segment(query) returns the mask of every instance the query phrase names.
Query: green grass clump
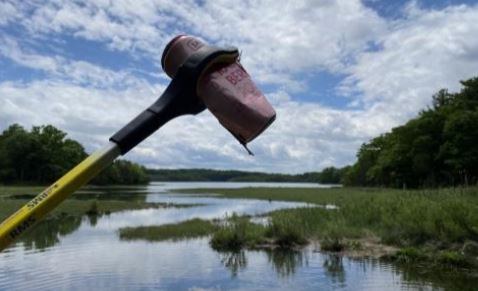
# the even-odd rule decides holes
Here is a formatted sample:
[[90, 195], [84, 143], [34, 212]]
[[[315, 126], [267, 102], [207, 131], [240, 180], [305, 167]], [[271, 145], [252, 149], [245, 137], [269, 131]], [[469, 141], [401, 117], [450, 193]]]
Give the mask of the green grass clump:
[[214, 232], [218, 227], [211, 221], [196, 218], [178, 223], [174, 224], [168, 224], [156, 226], [149, 226], [133, 227], [121, 228], [119, 231], [120, 238], [123, 240], [137, 240], [158, 241], [171, 240], [175, 241], [180, 240], [200, 237], [208, 235]]
[[270, 222], [265, 225], [256, 224], [251, 222], [248, 217], [240, 217], [234, 214], [232, 217], [228, 218], [224, 224], [214, 234], [211, 240], [211, 246], [217, 250], [238, 250], [244, 248], [252, 248], [264, 245], [274, 245], [283, 248], [289, 248], [299, 245], [303, 245], [307, 243], [306, 234], [303, 227], [305, 222], [301, 217], [290, 211], [286, 210], [278, 212], [271, 213]]
[[221, 251], [236, 251], [246, 247], [252, 247], [264, 242], [265, 234], [265, 230], [264, 226], [250, 222], [249, 218], [245, 217], [240, 217], [233, 213], [232, 217], [228, 218], [223, 225], [220, 226], [218, 230], [214, 233], [210, 242], [212, 248]]
[[[273, 240], [275, 244], [279, 245], [281, 247], [290, 247], [296, 245], [302, 245], [307, 243], [307, 234], [311, 232], [308, 228], [310, 224], [307, 220], [307, 216], [302, 213], [299, 216], [297, 211], [284, 210], [282, 211], [278, 211], [271, 214], [270, 221], [267, 225], [265, 235]], [[310, 212], [310, 210], [304, 207], [303, 212]]]
[[405, 264], [424, 263], [430, 267], [434, 267], [441, 266], [439, 267], [458, 268], [469, 268], [474, 266], [462, 253], [458, 251], [450, 250], [436, 251], [432, 249], [424, 247], [407, 247], [401, 249], [394, 254], [386, 258], [401, 264]]
[[466, 268], [471, 266], [471, 265], [467, 259], [462, 253], [455, 251], [444, 251], [439, 254], [437, 258], [437, 262], [441, 265], [444, 265], [454, 267], [459, 267]]
[[234, 215], [226, 220], [224, 224], [215, 232], [211, 240], [211, 245], [214, 249], [219, 250], [237, 251], [243, 248], [253, 248], [264, 245], [274, 245], [283, 248], [289, 248], [299, 245], [303, 245], [307, 243], [306, 234], [302, 227], [304, 223], [301, 217], [292, 212], [285, 211], [283, 212], [273, 213], [270, 219], [270, 222], [265, 225], [256, 224], [251, 222], [248, 217], [241, 217]]
[[98, 203], [96, 200], [92, 202], [89, 209], [85, 212], [87, 215], [91, 216], [95, 215], [99, 215], [100, 213], [98, 209]]
[[320, 249], [324, 251], [336, 252], [340, 252], [344, 250], [345, 249], [345, 245], [343, 241], [341, 239], [337, 238], [328, 238], [327, 236], [327, 238], [320, 240]]
[[414, 262], [427, 260], [427, 255], [421, 250], [417, 248], [413, 247], [407, 247], [401, 249], [389, 258], [399, 263], [414, 263]]

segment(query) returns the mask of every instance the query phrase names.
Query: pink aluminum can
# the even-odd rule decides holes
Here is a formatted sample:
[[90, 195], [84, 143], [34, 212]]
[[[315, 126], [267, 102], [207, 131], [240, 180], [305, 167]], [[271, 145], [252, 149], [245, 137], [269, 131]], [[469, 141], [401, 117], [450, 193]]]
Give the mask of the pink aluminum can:
[[[217, 64], [206, 70], [198, 81], [197, 90], [197, 94], [202, 100], [208, 108], [224, 127], [232, 133], [244, 146], [263, 132], [275, 119], [276, 113], [261, 91], [256, 86], [249, 75], [239, 62], [238, 58], [234, 62], [222, 63]], [[181, 65], [185, 62], [187, 58], [207, 44], [196, 38], [184, 35], [181, 35], [176, 37], [168, 43], [163, 54], [162, 62], [162, 66], [165, 72], [172, 78], [173, 78]]]

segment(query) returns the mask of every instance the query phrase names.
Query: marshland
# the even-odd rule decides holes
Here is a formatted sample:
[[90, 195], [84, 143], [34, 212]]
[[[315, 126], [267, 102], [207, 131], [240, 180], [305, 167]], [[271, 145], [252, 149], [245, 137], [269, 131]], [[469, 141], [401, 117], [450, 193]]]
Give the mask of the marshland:
[[[316, 184], [177, 182], [153, 182], [148, 185], [128, 186], [88, 186], [68, 199], [65, 204], [0, 256], [0, 285], [7, 289], [31, 288], [46, 283], [40, 274], [46, 270], [50, 274], [48, 286], [75, 288], [81, 286], [114, 286], [119, 280], [129, 288], [145, 288], [160, 285], [165, 289], [208, 286], [212, 280], [224, 288], [245, 288], [259, 285], [265, 288], [289, 289], [298, 284], [304, 284], [312, 289], [344, 288], [359, 285], [367, 289], [396, 289], [421, 287], [442, 288], [453, 290], [472, 290], [477, 283], [476, 263], [473, 259], [475, 233], [477, 188], [451, 188], [435, 190], [400, 190], [320, 186]], [[15, 205], [25, 203], [38, 187], [1, 187], [1, 205]], [[66, 273], [76, 275], [66, 281], [59, 279]], [[22, 280], [27, 269], [32, 278], [29, 282]], [[15, 260], [20, 255], [25, 256], [26, 261]], [[58, 263], [45, 265], [44, 259]]]

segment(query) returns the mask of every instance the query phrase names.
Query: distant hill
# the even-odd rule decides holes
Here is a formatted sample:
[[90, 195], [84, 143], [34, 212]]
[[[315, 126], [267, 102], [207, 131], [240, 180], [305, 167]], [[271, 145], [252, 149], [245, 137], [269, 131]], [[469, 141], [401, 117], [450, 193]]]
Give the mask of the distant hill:
[[322, 172], [312, 172], [294, 175], [273, 173], [254, 172], [231, 170], [194, 169], [177, 169], [173, 170], [169, 169], [146, 169], [151, 181], [202, 181], [225, 182], [305, 182], [331, 184], [339, 184], [344, 170], [331, 167], [324, 169]]

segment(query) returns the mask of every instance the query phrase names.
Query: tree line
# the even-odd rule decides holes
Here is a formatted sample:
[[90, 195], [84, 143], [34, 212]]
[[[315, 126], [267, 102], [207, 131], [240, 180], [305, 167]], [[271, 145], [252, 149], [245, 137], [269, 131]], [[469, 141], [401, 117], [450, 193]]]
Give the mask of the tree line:
[[416, 118], [410, 120], [404, 125], [393, 128], [390, 132], [383, 134], [362, 145], [358, 151], [356, 163], [344, 170], [343, 182], [345, 185], [376, 186], [407, 188], [451, 186], [478, 184], [478, 77], [461, 82], [462, 88], [458, 93], [450, 93], [444, 88], [433, 96], [432, 106], [420, 112]]
[[319, 172], [311, 172], [300, 174], [286, 174], [272, 173], [254, 172], [231, 170], [194, 169], [148, 169], [147, 171], [153, 181], [201, 181], [224, 182], [305, 182], [329, 184], [336, 184], [340, 183], [344, 170], [333, 167], [329, 167]]
[[[51, 125], [41, 126], [35, 126], [29, 131], [20, 125], [12, 124], [0, 134], [0, 184], [47, 184], [52, 183], [88, 156], [82, 145], [73, 139], [67, 138], [67, 134]], [[117, 160], [93, 180], [91, 184], [141, 184], [149, 182], [149, 177], [146, 172], [145, 168], [137, 164], [124, 160]]]

